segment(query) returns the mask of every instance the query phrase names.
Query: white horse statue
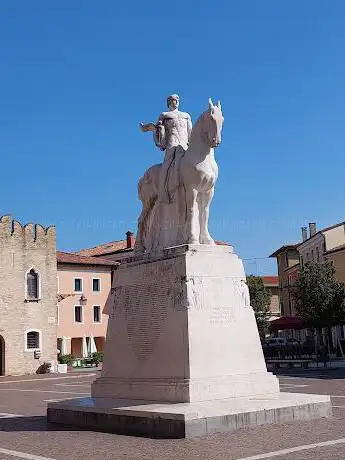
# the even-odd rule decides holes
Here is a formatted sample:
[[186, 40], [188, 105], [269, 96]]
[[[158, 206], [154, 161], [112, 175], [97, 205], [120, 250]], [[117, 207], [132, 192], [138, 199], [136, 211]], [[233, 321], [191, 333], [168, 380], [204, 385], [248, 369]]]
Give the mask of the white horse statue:
[[138, 183], [138, 193], [143, 205], [142, 211], [138, 220], [138, 229], [135, 248], [136, 252], [149, 252], [183, 244], [204, 244], [215, 245], [214, 241], [210, 235], [208, 229], [209, 208], [214, 192], [214, 188], [218, 174], [218, 169], [213, 150], [220, 145], [222, 127], [224, 119], [222, 114], [220, 101], [215, 106], [210, 98], [208, 110], [201, 114], [192, 130], [188, 148], [179, 159], [174, 160], [179, 162], [175, 168], [178, 172], [178, 186], [173, 189], [169, 188], [169, 176], [168, 181], [169, 195], [173, 197], [172, 203], [163, 203], [158, 200], [158, 195], [161, 164], [154, 165], [148, 169]]

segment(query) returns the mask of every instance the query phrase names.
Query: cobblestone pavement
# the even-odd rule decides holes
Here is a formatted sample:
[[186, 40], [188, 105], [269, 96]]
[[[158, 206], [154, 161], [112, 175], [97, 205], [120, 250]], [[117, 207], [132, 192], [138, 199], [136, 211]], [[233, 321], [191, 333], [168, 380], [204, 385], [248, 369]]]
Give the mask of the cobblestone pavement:
[[59, 375], [12, 377], [0, 378], [0, 460], [9, 460], [21, 458], [36, 460], [115, 460], [119, 459], [134, 460], [138, 459], [145, 460], [187, 460], [191, 459], [206, 460], [257, 460], [274, 457], [278, 460], [301, 460], [307, 458], [318, 460], [343, 460], [345, 456], [345, 369], [333, 370], [287, 371], [279, 375], [282, 390], [292, 392], [331, 394], [334, 417], [311, 422], [300, 422], [281, 425], [273, 425], [241, 430], [235, 433], [214, 435], [190, 440], [158, 440], [84, 431], [62, 427], [47, 427], [45, 418], [47, 401], [89, 396], [90, 384], [99, 372], [93, 369], [88, 372]]

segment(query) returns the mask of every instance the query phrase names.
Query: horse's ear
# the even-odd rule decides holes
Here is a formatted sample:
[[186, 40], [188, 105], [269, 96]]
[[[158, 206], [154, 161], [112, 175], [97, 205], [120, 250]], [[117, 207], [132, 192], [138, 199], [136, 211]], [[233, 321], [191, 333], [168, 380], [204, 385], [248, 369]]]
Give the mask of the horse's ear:
[[219, 100], [218, 99], [216, 106], [220, 109], [221, 109], [221, 104]]
[[208, 101], [209, 105], [209, 109], [213, 109], [214, 107], [213, 103], [211, 98], [209, 98]]

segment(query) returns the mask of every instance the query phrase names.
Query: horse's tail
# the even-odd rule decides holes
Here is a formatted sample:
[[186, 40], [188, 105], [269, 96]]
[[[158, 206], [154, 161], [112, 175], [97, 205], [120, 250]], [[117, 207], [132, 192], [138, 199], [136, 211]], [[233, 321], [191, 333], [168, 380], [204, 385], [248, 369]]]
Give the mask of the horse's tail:
[[145, 184], [145, 176], [144, 176], [139, 179], [137, 188], [138, 194], [139, 199], [143, 202], [144, 202], [145, 192], [144, 194]]
[[138, 185], [138, 195], [140, 199], [143, 203], [151, 199], [153, 196], [157, 196], [158, 191], [158, 187], [157, 180], [159, 175], [158, 168], [161, 165], [154, 165], [146, 171], [143, 177], [139, 180]]
[[136, 250], [139, 251], [145, 250], [146, 246], [145, 242], [147, 235], [149, 232], [148, 226], [149, 222], [149, 218], [151, 214], [153, 207], [157, 199], [157, 186], [156, 184], [158, 171], [157, 164], [147, 170], [142, 178], [141, 177], [138, 183], [138, 196], [142, 203], [142, 211], [139, 217], [138, 222], [138, 231], [136, 241]]

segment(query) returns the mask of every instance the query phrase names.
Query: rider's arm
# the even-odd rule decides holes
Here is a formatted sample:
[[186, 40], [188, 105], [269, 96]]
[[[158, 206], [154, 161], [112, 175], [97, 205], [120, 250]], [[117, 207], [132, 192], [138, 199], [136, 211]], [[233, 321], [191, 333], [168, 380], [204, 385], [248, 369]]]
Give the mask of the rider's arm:
[[156, 146], [160, 148], [161, 150], [165, 150], [166, 146], [166, 139], [164, 123], [164, 114], [162, 113], [159, 117], [157, 122], [156, 127], [154, 134], [154, 139]]
[[188, 113], [187, 128], [188, 136], [188, 140], [189, 140], [191, 135], [192, 129], [192, 123], [191, 118]]

